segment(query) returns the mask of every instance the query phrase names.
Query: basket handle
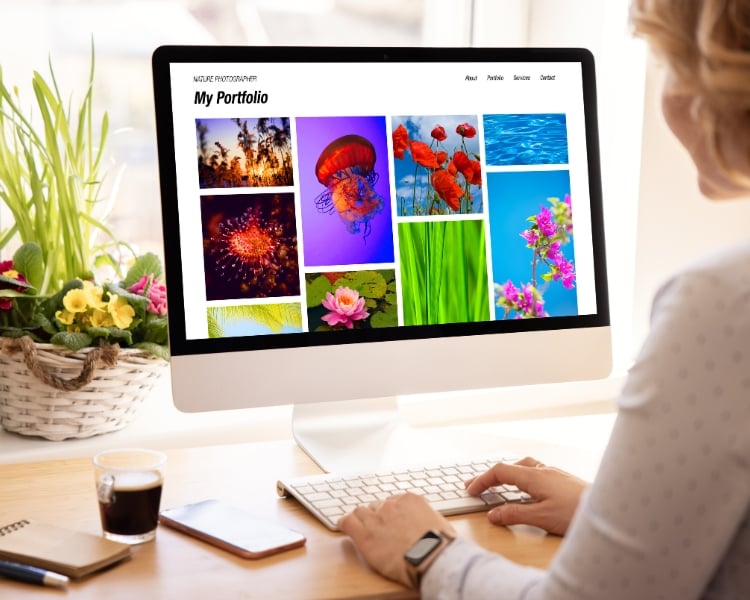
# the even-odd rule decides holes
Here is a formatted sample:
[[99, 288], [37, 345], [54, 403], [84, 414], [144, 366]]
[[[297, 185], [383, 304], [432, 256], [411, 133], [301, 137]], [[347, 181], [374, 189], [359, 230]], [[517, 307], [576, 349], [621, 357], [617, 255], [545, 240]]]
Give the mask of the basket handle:
[[119, 344], [105, 344], [91, 349], [83, 358], [81, 371], [79, 375], [70, 379], [65, 379], [53, 373], [40, 363], [38, 359], [36, 346], [33, 340], [27, 336], [16, 338], [3, 338], [2, 350], [11, 353], [22, 351], [25, 364], [30, 371], [41, 381], [61, 391], [76, 391], [89, 384], [93, 379], [97, 366], [111, 367], [116, 366], [119, 352]]

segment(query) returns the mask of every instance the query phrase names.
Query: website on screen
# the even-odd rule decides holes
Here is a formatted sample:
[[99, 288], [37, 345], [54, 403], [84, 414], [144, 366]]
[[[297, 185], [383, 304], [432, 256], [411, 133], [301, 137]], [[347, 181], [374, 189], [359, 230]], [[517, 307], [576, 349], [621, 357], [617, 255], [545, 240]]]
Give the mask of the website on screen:
[[346, 330], [568, 316], [596, 313], [588, 173], [581, 65], [575, 62], [491, 63], [345, 63], [175, 64], [171, 65], [173, 121], [187, 339], [195, 339]]

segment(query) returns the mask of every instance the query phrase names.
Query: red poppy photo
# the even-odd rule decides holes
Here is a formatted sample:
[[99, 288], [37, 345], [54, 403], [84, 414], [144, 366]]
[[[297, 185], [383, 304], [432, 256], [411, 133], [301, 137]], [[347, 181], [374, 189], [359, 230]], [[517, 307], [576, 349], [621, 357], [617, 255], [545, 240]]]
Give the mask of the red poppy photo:
[[483, 213], [482, 169], [477, 128], [478, 117], [473, 115], [467, 116], [438, 116], [410, 116], [394, 117], [392, 121], [392, 137], [397, 203], [397, 215], [402, 216], [423, 216]]

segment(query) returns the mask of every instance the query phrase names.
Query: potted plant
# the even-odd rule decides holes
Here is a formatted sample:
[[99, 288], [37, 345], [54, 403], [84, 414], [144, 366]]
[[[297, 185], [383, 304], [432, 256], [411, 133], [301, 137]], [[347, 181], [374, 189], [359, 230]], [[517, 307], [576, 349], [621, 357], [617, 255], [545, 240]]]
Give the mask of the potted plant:
[[11, 216], [8, 224], [0, 221], [0, 422], [8, 430], [55, 439], [89, 436], [121, 428], [131, 421], [136, 407], [167, 365], [166, 294], [159, 259], [155, 254], [136, 255], [128, 244], [117, 239], [106, 223], [108, 199], [104, 192], [104, 152], [108, 131], [108, 116], [93, 117], [94, 50], [92, 46], [90, 71], [82, 100], [76, 106], [62, 97], [51, 63], [49, 80], [36, 71], [32, 76], [33, 109], [26, 112], [18, 89], [7, 86], [0, 67], [0, 209]]

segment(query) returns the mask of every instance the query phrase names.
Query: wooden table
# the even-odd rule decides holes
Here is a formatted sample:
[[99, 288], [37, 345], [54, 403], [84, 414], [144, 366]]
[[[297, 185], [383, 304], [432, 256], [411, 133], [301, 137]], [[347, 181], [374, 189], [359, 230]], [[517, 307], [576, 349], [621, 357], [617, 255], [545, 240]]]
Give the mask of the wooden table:
[[[177, 532], [161, 526], [155, 542], [133, 547], [132, 559], [80, 581], [71, 581], [68, 592], [0, 579], [0, 598], [44, 598], [169, 600], [260, 598], [264, 599], [415, 598], [416, 594], [373, 573], [360, 559], [347, 537], [328, 531], [294, 501], [277, 497], [275, 490], [276, 479], [319, 472], [318, 468], [290, 441], [279, 441], [169, 450], [162, 509], [215, 496], [245, 507], [254, 515], [269, 518], [304, 533], [308, 539], [306, 547], [256, 561], [244, 560]], [[94, 489], [93, 473], [89, 457], [63, 460], [0, 465], [0, 525], [26, 518], [46, 521], [99, 535], [101, 531]], [[483, 513], [451, 518], [459, 533], [522, 564], [546, 567], [561, 541], [532, 528], [501, 528], [490, 525]], [[536, 455], [543, 459], [555, 456], [554, 449], [540, 447]]]

